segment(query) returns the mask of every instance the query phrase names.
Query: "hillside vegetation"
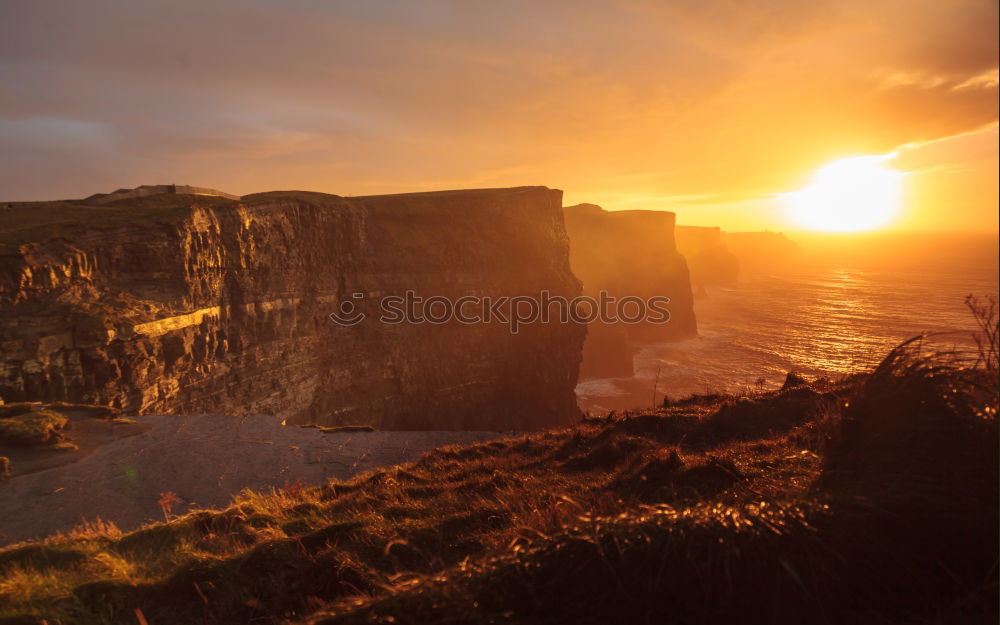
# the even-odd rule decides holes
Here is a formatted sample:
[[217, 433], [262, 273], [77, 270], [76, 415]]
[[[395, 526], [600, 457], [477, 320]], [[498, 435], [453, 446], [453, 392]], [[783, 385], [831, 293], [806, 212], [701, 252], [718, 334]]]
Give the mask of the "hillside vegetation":
[[783, 390], [744, 397], [697, 396], [653, 410], [588, 418], [571, 428], [429, 453], [414, 463], [313, 489], [292, 484], [274, 493], [244, 493], [226, 510], [196, 512], [125, 535], [99, 523], [59, 537], [0, 550], [0, 623], [49, 623], [595, 623], [984, 623], [997, 621], [997, 392], [994, 373], [919, 354], [912, 342], [893, 351], [874, 371], [834, 382], [790, 380]]

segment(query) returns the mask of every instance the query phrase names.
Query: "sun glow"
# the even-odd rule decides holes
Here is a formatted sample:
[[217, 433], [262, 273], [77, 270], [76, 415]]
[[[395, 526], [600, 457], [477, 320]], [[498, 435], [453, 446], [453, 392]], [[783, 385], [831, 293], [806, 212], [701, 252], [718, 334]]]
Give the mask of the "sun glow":
[[895, 154], [884, 155], [846, 158], [827, 165], [817, 171], [809, 185], [798, 191], [785, 195], [789, 216], [797, 224], [808, 229], [833, 232], [855, 232], [875, 229], [892, 221], [899, 214], [903, 173], [886, 167], [882, 163], [895, 158]]

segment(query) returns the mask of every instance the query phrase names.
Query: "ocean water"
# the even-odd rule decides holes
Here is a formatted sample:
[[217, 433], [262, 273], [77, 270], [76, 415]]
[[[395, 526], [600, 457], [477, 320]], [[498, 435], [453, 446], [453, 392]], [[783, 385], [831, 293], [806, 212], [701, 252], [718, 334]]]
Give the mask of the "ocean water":
[[887, 267], [857, 259], [812, 260], [791, 268], [746, 273], [737, 286], [709, 288], [707, 296], [694, 302], [700, 335], [681, 342], [647, 345], [634, 355], [635, 378], [584, 381], [576, 387], [580, 409], [593, 413], [649, 406], [660, 403], [664, 395], [677, 399], [694, 393], [739, 391], [749, 387], [778, 388], [789, 370], [810, 376], [835, 376], [865, 370], [878, 362], [894, 345], [923, 332], [942, 333], [927, 348], [974, 350], [972, 335], [976, 322], [963, 302], [968, 293], [997, 296], [999, 279], [996, 261], [990, 260], [992, 249], [969, 262], [911, 262], [905, 266]]

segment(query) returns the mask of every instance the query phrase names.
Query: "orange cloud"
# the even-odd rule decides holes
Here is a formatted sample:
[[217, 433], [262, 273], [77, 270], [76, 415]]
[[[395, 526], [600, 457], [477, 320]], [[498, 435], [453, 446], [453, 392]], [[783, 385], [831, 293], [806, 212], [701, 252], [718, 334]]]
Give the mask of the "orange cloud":
[[[0, 141], [0, 186], [11, 199], [81, 196], [115, 187], [170, 181], [207, 185], [242, 193], [290, 186], [350, 195], [447, 187], [545, 184], [566, 189], [568, 201], [601, 201], [609, 208], [669, 208], [725, 226], [771, 220], [765, 199], [798, 186], [816, 167], [845, 155], [888, 152], [900, 146], [964, 133], [997, 121], [997, 5], [991, 1], [769, 2], [620, 0], [616, 2], [553, 0], [512, 9], [508, 4], [470, 1], [399, 3], [251, 0], [57, 3], [4, 3], [0, 31]], [[968, 206], [993, 202], [988, 192]]]

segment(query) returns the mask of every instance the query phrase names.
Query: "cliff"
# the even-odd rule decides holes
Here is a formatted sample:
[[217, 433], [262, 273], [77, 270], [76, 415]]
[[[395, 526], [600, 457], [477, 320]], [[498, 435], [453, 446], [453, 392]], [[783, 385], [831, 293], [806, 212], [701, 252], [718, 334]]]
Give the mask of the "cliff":
[[678, 251], [687, 259], [691, 275], [691, 280], [696, 292], [703, 290], [705, 286], [734, 284], [738, 279], [740, 265], [738, 257], [730, 251], [724, 240], [719, 227], [676, 226], [675, 235]]
[[[560, 191], [538, 187], [349, 198], [307, 192], [275, 192], [250, 195], [241, 200], [178, 194], [123, 199], [99, 205], [76, 202], [16, 203], [0, 217], [0, 395], [7, 400], [62, 400], [113, 405], [128, 413], [261, 413], [328, 425], [364, 422], [385, 429], [530, 429], [567, 422], [577, 415], [574, 393], [585, 328], [572, 324], [526, 324], [514, 334], [502, 323], [380, 323], [379, 299], [411, 290], [424, 297], [532, 295], [543, 289], [568, 297], [578, 296], [581, 286], [570, 270]], [[328, 317], [350, 303], [369, 317], [354, 326], [336, 324]]]
[[787, 268], [789, 264], [801, 260], [804, 254], [801, 247], [782, 233], [765, 231], [761, 232], [745, 232], [723, 233], [723, 242], [739, 259], [742, 266], [750, 270], [769, 271]]
[[653, 297], [668, 297], [670, 318], [668, 323], [608, 324], [597, 321], [588, 325], [588, 338], [585, 344], [581, 378], [632, 376], [632, 347], [627, 343], [643, 343], [678, 340], [697, 335], [690, 278], [686, 261], [676, 248], [674, 238], [675, 214], [667, 211], [606, 211], [596, 205], [581, 204], [564, 208], [566, 227], [571, 241], [570, 260], [574, 273], [582, 280], [584, 294], [595, 298], [602, 290], [617, 298], [636, 297], [646, 300]]

